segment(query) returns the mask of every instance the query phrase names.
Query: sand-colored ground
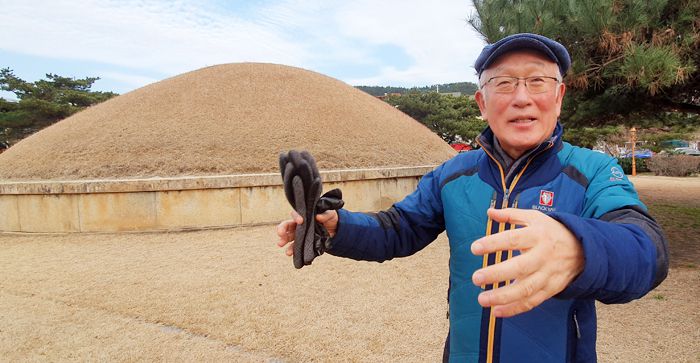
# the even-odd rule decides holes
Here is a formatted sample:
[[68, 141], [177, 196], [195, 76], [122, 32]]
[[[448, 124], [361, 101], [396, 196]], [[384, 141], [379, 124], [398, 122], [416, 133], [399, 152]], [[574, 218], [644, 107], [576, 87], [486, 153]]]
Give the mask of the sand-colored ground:
[[356, 262], [324, 256], [302, 270], [293, 269], [292, 262], [274, 245], [272, 225], [262, 227], [180, 233], [21, 236], [0, 235], [0, 355], [10, 360], [94, 360], [104, 357], [110, 360], [146, 360], [189, 361], [193, 358], [200, 360], [269, 361], [433, 361], [441, 352], [441, 345], [447, 330], [446, 311], [447, 257], [446, 240], [437, 241], [417, 258], [399, 260], [384, 264]]
[[660, 200], [672, 202], [679, 201], [684, 201], [688, 203], [697, 205], [700, 204], [700, 177], [688, 177], [684, 178], [647, 175], [638, 175], [637, 177], [628, 177], [637, 190], [644, 201], [656, 201]]
[[[445, 235], [415, 256], [382, 264], [350, 261], [323, 255], [311, 266], [295, 271], [290, 260], [276, 246], [272, 225], [234, 229], [170, 233], [41, 235], [0, 235], [0, 358], [7, 361], [196, 361], [291, 362], [312, 361], [425, 362], [439, 361], [448, 324], [445, 318], [448, 252]], [[673, 267], [666, 282], [640, 301], [618, 306], [599, 306], [598, 356], [601, 362], [700, 362], [700, 269], [696, 267]]]
[[670, 259], [672, 267], [687, 267], [700, 268], [700, 177], [679, 178], [645, 175], [631, 178], [639, 193], [641, 200], [648, 206], [651, 213], [664, 228], [665, 233], [670, 243]]

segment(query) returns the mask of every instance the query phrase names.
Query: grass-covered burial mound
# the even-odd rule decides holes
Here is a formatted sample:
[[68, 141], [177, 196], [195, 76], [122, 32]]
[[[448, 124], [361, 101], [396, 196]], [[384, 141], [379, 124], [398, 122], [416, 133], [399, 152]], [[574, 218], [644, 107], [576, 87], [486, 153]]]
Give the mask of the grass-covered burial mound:
[[293, 149], [307, 149], [315, 156], [321, 169], [338, 169], [428, 165], [437, 164], [454, 155], [454, 151], [426, 127], [385, 103], [340, 81], [311, 71], [275, 64], [240, 63], [214, 66], [187, 73], [146, 86], [85, 110], [53, 125], [23, 140], [0, 155], [0, 180], [47, 180], [160, 177], [277, 172], [279, 151]]

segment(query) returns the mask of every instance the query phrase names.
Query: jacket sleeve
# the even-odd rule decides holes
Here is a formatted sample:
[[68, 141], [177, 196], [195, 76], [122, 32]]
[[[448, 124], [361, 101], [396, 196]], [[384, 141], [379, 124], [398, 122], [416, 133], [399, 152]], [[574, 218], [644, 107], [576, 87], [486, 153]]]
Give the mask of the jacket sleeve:
[[362, 213], [352, 212], [342, 209], [338, 211], [339, 217], [338, 228], [335, 235], [331, 241], [330, 254], [351, 259], [383, 262], [392, 258], [412, 255], [425, 247], [444, 231], [444, 221], [439, 182], [442, 166], [423, 176], [414, 192], [387, 210], [376, 213]]
[[554, 213], [550, 215], [568, 228], [580, 242], [583, 248], [585, 259], [584, 271], [563, 291], [556, 296], [560, 298], [594, 298], [604, 303], [624, 303], [641, 297], [661, 283], [666, 277], [668, 270], [668, 249], [666, 240], [658, 224], [647, 212], [646, 208], [639, 200], [634, 189], [627, 179], [619, 174], [620, 168], [614, 160], [610, 160], [595, 174], [586, 191], [583, 217], [567, 213]]

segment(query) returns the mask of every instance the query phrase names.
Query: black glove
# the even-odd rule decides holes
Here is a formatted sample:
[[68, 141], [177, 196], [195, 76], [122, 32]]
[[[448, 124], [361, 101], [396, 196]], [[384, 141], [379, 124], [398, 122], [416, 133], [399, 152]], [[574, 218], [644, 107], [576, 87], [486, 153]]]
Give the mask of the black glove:
[[[336, 188], [329, 191], [322, 195], [316, 204], [316, 214], [321, 214], [329, 210], [338, 210], [344, 206], [344, 202], [342, 199], [342, 194], [341, 190]], [[330, 236], [326, 228], [322, 224], [315, 221], [314, 218], [315, 226], [315, 239], [314, 244], [319, 256], [326, 251], [330, 246]]]
[[303, 217], [303, 223], [296, 228], [293, 258], [294, 266], [298, 269], [306, 265], [310, 265], [314, 258], [324, 253], [329, 246], [329, 233], [322, 224], [316, 222], [315, 215], [331, 209], [337, 210], [343, 207], [342, 194], [339, 189], [332, 190], [321, 197], [322, 183], [314, 158], [307, 151], [298, 152], [293, 150], [286, 154], [281, 152], [279, 160], [286, 198], [297, 213]]

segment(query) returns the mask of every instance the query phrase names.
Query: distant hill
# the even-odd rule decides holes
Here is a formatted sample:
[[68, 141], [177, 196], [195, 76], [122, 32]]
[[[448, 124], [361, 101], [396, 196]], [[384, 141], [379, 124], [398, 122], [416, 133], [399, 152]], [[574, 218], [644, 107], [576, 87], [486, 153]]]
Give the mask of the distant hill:
[[374, 96], [381, 96], [392, 93], [400, 93], [402, 94], [410, 92], [418, 92], [423, 93], [430, 92], [434, 92], [439, 89], [439, 93], [445, 93], [460, 92], [463, 94], [469, 95], [473, 94], [479, 88], [476, 84], [469, 82], [460, 82], [456, 83], [451, 83], [428, 86], [407, 88], [405, 87], [383, 86], [354, 86], [357, 88]]

